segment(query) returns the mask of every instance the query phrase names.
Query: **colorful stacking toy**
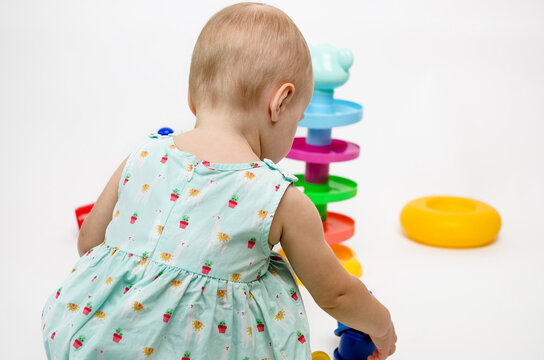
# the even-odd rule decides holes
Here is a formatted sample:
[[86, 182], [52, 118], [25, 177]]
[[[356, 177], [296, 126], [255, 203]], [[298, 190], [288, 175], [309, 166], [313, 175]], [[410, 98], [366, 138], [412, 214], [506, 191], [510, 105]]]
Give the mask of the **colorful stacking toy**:
[[[352, 249], [340, 243], [352, 237], [354, 233], [354, 220], [348, 216], [334, 212], [327, 211], [327, 204], [352, 198], [356, 195], [357, 185], [353, 180], [329, 174], [329, 163], [353, 160], [359, 156], [360, 148], [356, 143], [331, 138], [332, 128], [354, 124], [362, 119], [363, 108], [359, 104], [334, 98], [334, 89], [344, 84], [349, 78], [348, 71], [354, 61], [351, 51], [347, 49], [336, 49], [329, 45], [318, 45], [310, 48], [314, 73], [314, 91], [312, 99], [299, 126], [308, 128], [307, 138], [295, 138], [287, 158], [306, 161], [305, 175], [297, 174], [298, 181], [294, 185], [304, 187], [304, 192], [315, 204], [321, 216], [326, 240], [345, 269], [351, 274], [357, 277], [362, 276], [362, 268]], [[334, 333], [341, 338], [340, 343], [334, 354], [335, 360], [366, 359], [376, 348], [368, 335], [339, 323]], [[313, 355], [320, 359], [329, 359], [326, 354], [320, 352]]]
[[329, 163], [347, 161], [359, 157], [360, 148], [356, 143], [331, 138], [332, 128], [354, 124], [362, 119], [363, 107], [355, 102], [334, 99], [334, 89], [344, 84], [349, 78], [348, 71], [354, 61], [351, 51], [347, 49], [336, 49], [329, 45], [319, 45], [310, 48], [314, 73], [314, 91], [312, 99], [299, 126], [308, 128], [307, 138], [295, 137], [291, 150], [285, 157], [306, 162], [305, 175], [297, 174], [298, 181], [294, 185], [304, 187], [304, 192], [315, 204], [321, 216], [326, 240], [348, 272], [359, 278], [362, 274], [361, 266], [350, 248], [340, 243], [352, 237], [354, 233], [354, 220], [348, 216], [334, 212], [327, 211], [327, 203], [338, 202], [352, 198], [356, 195], [357, 187], [356, 182], [340, 176], [329, 175]]

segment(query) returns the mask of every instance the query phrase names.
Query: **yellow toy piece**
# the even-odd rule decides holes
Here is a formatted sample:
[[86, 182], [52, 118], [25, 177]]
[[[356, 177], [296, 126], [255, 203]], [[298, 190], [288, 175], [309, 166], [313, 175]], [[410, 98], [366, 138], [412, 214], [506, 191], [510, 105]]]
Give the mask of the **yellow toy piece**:
[[355, 256], [355, 254], [352, 249], [344, 245], [338, 244], [334, 244], [330, 246], [342, 265], [346, 270], [349, 274], [353, 275], [359, 279], [362, 275], [362, 267], [360, 263]]
[[324, 352], [320, 351], [316, 351], [312, 353], [312, 360], [330, 360], [330, 357]]
[[[355, 276], [359, 278], [362, 276], [362, 267], [360, 263], [357, 259], [352, 249], [344, 245], [338, 244], [329, 245], [342, 265], [346, 270], [350, 274]], [[282, 248], [277, 252], [288, 260]], [[298, 285], [303, 285], [297, 276], [295, 274]]]
[[490, 244], [494, 241], [501, 227], [501, 219], [497, 211], [489, 205], [477, 200], [459, 197], [445, 196], [431, 196], [417, 199], [410, 202], [402, 209], [400, 219], [403, 228], [407, 236], [414, 241], [428, 245], [449, 248], [465, 248], [478, 247]]

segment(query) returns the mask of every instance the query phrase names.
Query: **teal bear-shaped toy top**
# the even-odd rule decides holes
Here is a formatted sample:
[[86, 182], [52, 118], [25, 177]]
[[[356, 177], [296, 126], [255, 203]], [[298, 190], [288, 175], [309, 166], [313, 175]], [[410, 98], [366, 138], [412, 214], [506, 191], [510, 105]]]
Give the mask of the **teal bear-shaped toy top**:
[[353, 63], [353, 53], [348, 49], [337, 49], [328, 44], [320, 44], [322, 45], [310, 46], [310, 50], [314, 75], [314, 89], [329, 91], [334, 89], [344, 84], [349, 79], [349, 69]]

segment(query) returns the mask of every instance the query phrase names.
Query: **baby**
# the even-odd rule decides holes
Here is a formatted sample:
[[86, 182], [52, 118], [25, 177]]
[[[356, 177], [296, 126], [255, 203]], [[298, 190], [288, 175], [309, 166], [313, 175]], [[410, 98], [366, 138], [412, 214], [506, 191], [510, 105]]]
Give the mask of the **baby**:
[[[152, 136], [138, 146], [116, 170], [82, 226], [78, 241], [80, 258], [69, 275], [45, 304], [42, 315], [44, 342], [48, 358], [109, 359], [310, 359], [309, 328], [293, 269], [322, 309], [344, 324], [369, 334], [378, 348], [369, 360], [385, 359], [395, 351], [396, 334], [388, 310], [373, 297], [362, 282], [345, 271], [324, 239], [322, 222], [315, 205], [291, 184], [297, 179], [276, 165], [290, 150], [297, 127], [312, 96], [313, 76], [310, 54], [303, 36], [289, 17], [277, 8], [258, 3], [242, 3], [227, 7], [213, 16], [204, 27], [195, 45], [190, 70], [188, 104], [196, 119], [194, 130], [174, 136]], [[271, 250], [279, 242], [291, 263]]]

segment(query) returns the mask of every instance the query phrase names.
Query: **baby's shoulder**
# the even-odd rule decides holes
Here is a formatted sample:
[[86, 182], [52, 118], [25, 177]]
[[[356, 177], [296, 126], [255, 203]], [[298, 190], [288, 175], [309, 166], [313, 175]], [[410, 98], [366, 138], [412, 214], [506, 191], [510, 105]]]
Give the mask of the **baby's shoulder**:
[[315, 205], [299, 188], [290, 183], [281, 199], [276, 212], [275, 219], [282, 228], [282, 232], [291, 228], [299, 228], [306, 225], [315, 225], [315, 214], [318, 213]]

